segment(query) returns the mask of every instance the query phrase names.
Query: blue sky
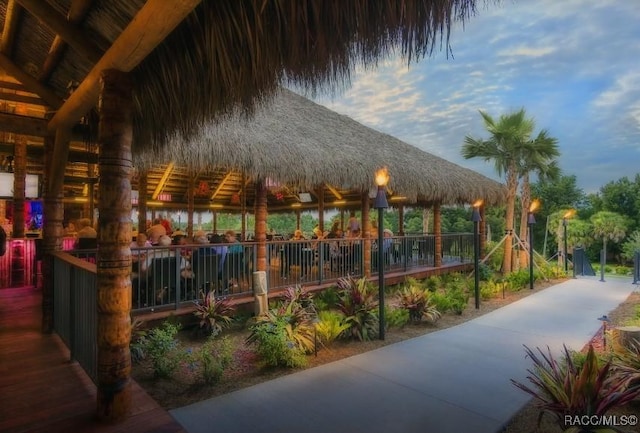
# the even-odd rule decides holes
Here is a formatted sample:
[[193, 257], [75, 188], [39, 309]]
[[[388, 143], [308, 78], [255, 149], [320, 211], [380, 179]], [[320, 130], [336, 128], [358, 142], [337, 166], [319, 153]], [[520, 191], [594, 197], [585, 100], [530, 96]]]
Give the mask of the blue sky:
[[595, 192], [607, 182], [640, 173], [640, 1], [632, 0], [506, 0], [499, 5], [481, 6], [477, 14], [463, 26], [454, 26], [450, 40], [452, 56], [440, 51], [407, 67], [406, 61], [395, 58], [387, 59], [371, 70], [356, 70], [347, 89], [334, 96], [318, 95], [315, 101], [371, 127], [463, 166], [497, 179], [492, 164], [477, 160], [466, 160], [460, 156], [465, 135], [487, 138], [478, 110], [483, 110], [495, 117], [523, 107], [536, 122], [535, 135], [542, 128], [558, 139], [561, 153], [559, 164], [565, 175], [576, 175], [578, 186], [588, 193]]

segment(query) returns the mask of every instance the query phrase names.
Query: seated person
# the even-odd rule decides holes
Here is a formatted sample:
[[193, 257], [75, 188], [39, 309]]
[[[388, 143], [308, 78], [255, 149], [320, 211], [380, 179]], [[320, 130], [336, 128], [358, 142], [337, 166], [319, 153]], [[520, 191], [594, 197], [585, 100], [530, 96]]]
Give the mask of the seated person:
[[161, 223], [159, 218], [155, 218], [152, 226], [147, 230], [146, 234], [149, 240], [153, 245], [157, 245], [160, 237], [167, 234], [165, 227]]

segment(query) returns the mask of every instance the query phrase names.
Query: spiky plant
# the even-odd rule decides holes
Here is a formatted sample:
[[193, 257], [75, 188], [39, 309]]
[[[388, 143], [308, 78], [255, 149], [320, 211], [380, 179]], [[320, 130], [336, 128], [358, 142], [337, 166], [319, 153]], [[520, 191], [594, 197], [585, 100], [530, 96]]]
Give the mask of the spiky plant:
[[370, 340], [377, 336], [379, 321], [377, 310], [379, 305], [376, 292], [366, 279], [362, 278], [357, 280], [350, 277], [339, 279], [337, 283], [339, 291], [339, 296], [338, 309], [344, 314], [345, 318], [344, 323], [348, 324], [349, 328], [345, 331], [347, 336], [357, 338], [362, 341]]
[[539, 347], [536, 352], [525, 345], [525, 351], [534, 364], [533, 369], [528, 369], [529, 374], [527, 378], [532, 387], [512, 379], [513, 384], [532, 396], [540, 410], [538, 425], [543, 415], [547, 413], [554, 416], [561, 427], [566, 428], [565, 421], [565, 416], [602, 416], [613, 408], [622, 406], [640, 394], [640, 386], [628, 388], [626, 380], [618, 375], [610, 375], [611, 361], [600, 364], [591, 344], [582, 367], [576, 365], [569, 349], [565, 346], [563, 352], [562, 359], [559, 363], [553, 356], [549, 348], [545, 354]]
[[218, 335], [223, 329], [231, 324], [232, 320], [231, 316], [234, 312], [234, 307], [230, 305], [228, 299], [216, 299], [213, 291], [205, 295], [204, 292], [200, 292], [200, 300], [195, 302], [196, 308], [194, 315], [200, 319], [200, 329], [204, 330], [207, 335]]
[[420, 322], [424, 318], [431, 321], [436, 321], [441, 315], [435, 306], [431, 299], [431, 292], [417, 285], [407, 284], [398, 292], [397, 296], [398, 302], [400, 307], [409, 311], [410, 320], [414, 322]]

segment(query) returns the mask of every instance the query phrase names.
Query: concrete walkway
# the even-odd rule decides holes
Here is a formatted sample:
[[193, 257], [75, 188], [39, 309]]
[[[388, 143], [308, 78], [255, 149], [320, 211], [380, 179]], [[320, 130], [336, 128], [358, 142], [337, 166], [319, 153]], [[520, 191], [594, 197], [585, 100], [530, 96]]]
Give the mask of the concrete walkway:
[[557, 354], [564, 344], [571, 348], [581, 349], [601, 327], [597, 318], [611, 311], [638, 288], [630, 279], [609, 278], [605, 283], [595, 278], [581, 278], [567, 281], [539, 292], [466, 323], [335, 362], [289, 375], [245, 389], [170, 411], [171, 415], [190, 433], [221, 432], [227, 433], [242, 432], [260, 433], [313, 432], [377, 433], [404, 432], [458, 433], [462, 432], [493, 433], [499, 431], [528, 400], [527, 395], [510, 383], [510, 378], [525, 382], [530, 362], [525, 356], [523, 346], [546, 348], [547, 344]]

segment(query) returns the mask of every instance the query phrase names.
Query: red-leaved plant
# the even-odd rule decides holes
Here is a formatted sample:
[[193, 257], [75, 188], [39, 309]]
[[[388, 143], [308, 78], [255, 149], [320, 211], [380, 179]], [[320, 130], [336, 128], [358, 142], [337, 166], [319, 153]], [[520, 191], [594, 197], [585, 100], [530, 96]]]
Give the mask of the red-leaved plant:
[[537, 353], [525, 345], [526, 354], [533, 362], [535, 368], [526, 370], [531, 374], [527, 378], [533, 387], [524, 384], [512, 379], [513, 384], [534, 397], [535, 402], [540, 409], [539, 424], [543, 415], [547, 413], [554, 415], [561, 427], [566, 428], [565, 421], [567, 416], [600, 416], [605, 414], [612, 408], [623, 406], [640, 394], [640, 386], [627, 387], [628, 380], [615, 374], [610, 374], [611, 366], [610, 360], [603, 364], [599, 362], [592, 345], [590, 345], [584, 364], [579, 367], [573, 360], [570, 352], [565, 345], [562, 362], [556, 361], [547, 346], [547, 354], [537, 347]]

